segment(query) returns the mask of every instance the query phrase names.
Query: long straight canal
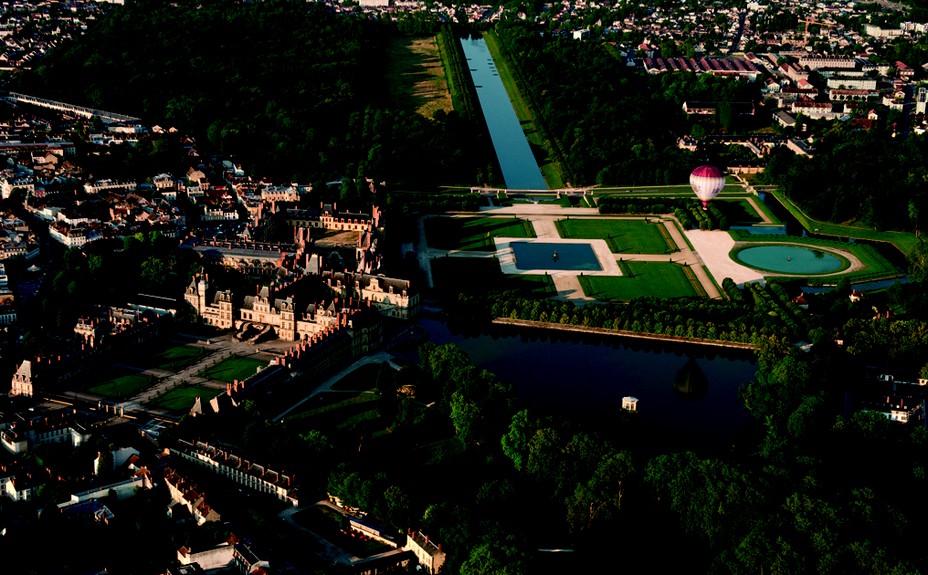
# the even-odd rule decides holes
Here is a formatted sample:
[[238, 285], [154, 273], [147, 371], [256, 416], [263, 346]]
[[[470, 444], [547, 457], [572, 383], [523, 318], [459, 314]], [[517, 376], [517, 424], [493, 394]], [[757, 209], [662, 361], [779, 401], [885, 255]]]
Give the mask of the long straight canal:
[[462, 38], [461, 43], [477, 93], [479, 102], [485, 119], [507, 188], [523, 190], [543, 190], [548, 188], [497, 70], [496, 65], [483, 38]]

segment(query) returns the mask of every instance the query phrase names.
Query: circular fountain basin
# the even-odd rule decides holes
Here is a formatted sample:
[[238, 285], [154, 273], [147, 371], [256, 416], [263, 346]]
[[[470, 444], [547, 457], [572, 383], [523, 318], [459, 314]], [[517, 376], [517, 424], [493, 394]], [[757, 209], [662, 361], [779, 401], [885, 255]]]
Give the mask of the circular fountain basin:
[[806, 247], [777, 244], [749, 247], [739, 251], [735, 256], [739, 261], [751, 267], [761, 270], [779, 273], [813, 275], [834, 272], [846, 267], [846, 262], [827, 251]]

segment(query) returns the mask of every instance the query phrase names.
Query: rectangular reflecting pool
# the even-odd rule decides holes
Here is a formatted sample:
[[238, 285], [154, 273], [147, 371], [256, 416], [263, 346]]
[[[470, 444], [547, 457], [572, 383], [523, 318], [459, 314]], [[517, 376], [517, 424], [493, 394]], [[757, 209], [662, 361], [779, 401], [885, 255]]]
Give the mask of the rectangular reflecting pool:
[[522, 242], [514, 241], [509, 244], [513, 251], [516, 268], [520, 270], [560, 270], [583, 271], [601, 271], [602, 269], [591, 245], [583, 243], [554, 243]]

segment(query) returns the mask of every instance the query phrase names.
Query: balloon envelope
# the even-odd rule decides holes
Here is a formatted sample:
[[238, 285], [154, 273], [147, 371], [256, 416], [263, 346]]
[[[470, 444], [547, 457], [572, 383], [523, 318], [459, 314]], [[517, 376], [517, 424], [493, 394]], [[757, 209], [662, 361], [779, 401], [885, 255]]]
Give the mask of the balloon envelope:
[[702, 201], [704, 207], [707, 205], [708, 201], [714, 198], [721, 190], [724, 186], [726, 181], [723, 173], [717, 167], [707, 165], [698, 167], [694, 169], [690, 176], [690, 184], [697, 197]]

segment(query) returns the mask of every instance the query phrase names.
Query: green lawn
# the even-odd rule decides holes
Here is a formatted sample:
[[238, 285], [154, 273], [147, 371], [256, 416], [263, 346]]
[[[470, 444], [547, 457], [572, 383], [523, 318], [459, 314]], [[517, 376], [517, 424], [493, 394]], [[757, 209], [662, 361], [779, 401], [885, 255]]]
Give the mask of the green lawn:
[[598, 276], [580, 276], [580, 282], [585, 295], [604, 301], [627, 301], [634, 298], [648, 296], [667, 298], [699, 295], [690, 279], [681, 265], [661, 262], [622, 262], [623, 273], [630, 274], [622, 277]]
[[243, 380], [253, 375], [257, 372], [257, 368], [267, 366], [267, 361], [246, 357], [231, 357], [205, 369], [197, 375], [206, 378], [230, 383], [236, 380]]
[[157, 354], [152, 358], [155, 367], [170, 371], [179, 371], [194, 364], [203, 358], [207, 356], [210, 352], [203, 348], [187, 346], [176, 346], [164, 350]]
[[428, 243], [430, 247], [446, 250], [462, 250], [495, 251], [494, 237], [535, 238], [534, 229], [530, 222], [516, 218], [462, 217], [433, 217], [425, 220], [425, 229]]
[[153, 384], [155, 380], [154, 376], [139, 373], [130, 374], [110, 379], [100, 384], [89, 389], [90, 393], [112, 398], [122, 398], [131, 396], [145, 389]]
[[677, 251], [676, 247], [670, 239], [662, 223], [652, 224], [642, 220], [584, 219], [557, 220], [556, 225], [560, 237], [566, 239], [605, 239], [612, 253], [662, 254]]
[[219, 394], [218, 390], [197, 386], [184, 386], [173, 389], [162, 395], [155, 400], [155, 406], [166, 410], [178, 412], [187, 411], [192, 408], [196, 396], [200, 396], [202, 402], [206, 402]]

